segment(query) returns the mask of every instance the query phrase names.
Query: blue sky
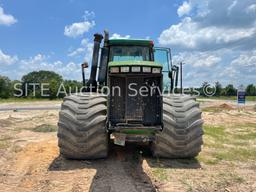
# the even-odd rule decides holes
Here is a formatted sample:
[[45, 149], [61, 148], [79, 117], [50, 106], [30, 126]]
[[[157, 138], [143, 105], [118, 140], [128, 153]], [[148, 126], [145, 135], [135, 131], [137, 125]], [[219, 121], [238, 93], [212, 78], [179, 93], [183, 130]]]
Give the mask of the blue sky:
[[59, 0], [55, 1], [43, 0], [36, 1], [28, 0], [24, 1], [0, 0], [0, 75], [5, 75], [13, 79], [19, 79], [28, 72], [35, 70], [53, 70], [61, 74], [64, 78], [80, 80], [80, 63], [91, 58], [93, 34], [108, 29], [113, 37], [140, 38], [149, 38], [154, 40], [156, 45], [172, 48], [174, 63], [184, 60], [185, 86], [198, 86], [204, 81], [214, 82], [219, 81], [224, 84], [232, 83], [236, 85], [243, 84], [256, 83], [256, 4], [255, 0], [196, 0], [178, 1], [160, 0], [122, 1], [114, 0], [98, 2], [99, 1], [73, 0]]

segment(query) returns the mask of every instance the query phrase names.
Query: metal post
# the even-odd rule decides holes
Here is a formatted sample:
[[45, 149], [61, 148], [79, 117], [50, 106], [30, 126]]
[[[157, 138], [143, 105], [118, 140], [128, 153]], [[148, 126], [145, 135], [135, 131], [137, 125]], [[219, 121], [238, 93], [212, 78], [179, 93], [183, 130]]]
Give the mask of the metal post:
[[83, 84], [84, 88], [86, 85], [85, 78], [85, 74], [83, 66], [82, 68], [82, 74]]
[[183, 81], [182, 83], [183, 75], [183, 67], [182, 69], [183, 64], [184, 63], [180, 62], [180, 84], [181, 94], [183, 94]]
[[82, 65], [81, 63], [82, 73], [83, 86], [85, 89], [86, 84], [85, 77], [85, 69], [88, 68], [88, 63], [86, 62], [85, 61]]

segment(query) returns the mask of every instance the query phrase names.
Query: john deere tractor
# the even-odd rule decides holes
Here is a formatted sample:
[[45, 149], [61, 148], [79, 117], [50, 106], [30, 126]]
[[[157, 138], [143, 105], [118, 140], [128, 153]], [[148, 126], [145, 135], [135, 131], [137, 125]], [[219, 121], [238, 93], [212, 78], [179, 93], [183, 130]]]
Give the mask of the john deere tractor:
[[60, 153], [65, 157], [71, 159], [95, 159], [107, 157], [109, 149], [109, 144], [112, 139], [115, 144], [124, 145], [129, 142], [143, 143], [148, 144], [151, 149], [153, 156], [167, 158], [192, 158], [198, 155], [201, 149], [203, 132], [202, 127], [203, 122], [199, 105], [192, 96], [181, 94], [171, 94], [173, 90], [177, 87], [178, 67], [172, 66], [170, 49], [166, 48], [155, 48], [152, 40], [124, 39], [109, 39], [109, 35], [106, 31], [104, 37], [100, 34], [95, 34], [92, 62], [89, 80], [86, 83], [86, 87], [83, 92], [71, 95], [64, 98], [59, 116], [58, 129], [58, 144], [60, 149]]

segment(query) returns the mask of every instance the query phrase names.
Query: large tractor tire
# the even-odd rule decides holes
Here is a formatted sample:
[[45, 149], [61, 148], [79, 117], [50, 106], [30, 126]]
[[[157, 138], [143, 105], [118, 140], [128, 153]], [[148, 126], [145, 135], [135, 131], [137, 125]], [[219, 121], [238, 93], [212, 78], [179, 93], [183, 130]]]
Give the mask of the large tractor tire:
[[107, 112], [107, 107], [106, 105], [107, 101], [104, 96], [100, 96], [89, 94], [78, 94], [65, 97], [61, 109], [59, 116], [58, 129], [58, 143], [60, 151], [60, 154], [67, 158], [72, 159], [94, 159], [103, 158], [107, 157], [108, 149], [108, 142], [109, 138], [105, 128], [106, 124]]
[[203, 133], [202, 124], [203, 126], [203, 121], [201, 117], [201, 111], [199, 108], [199, 103], [196, 102], [194, 97], [186, 95], [170, 95], [168, 96], [163, 96], [163, 130], [157, 133], [155, 141], [152, 144], [152, 149], [153, 155], [157, 157], [168, 158], [193, 158], [197, 156], [201, 150], [201, 146], [203, 143], [202, 137]]

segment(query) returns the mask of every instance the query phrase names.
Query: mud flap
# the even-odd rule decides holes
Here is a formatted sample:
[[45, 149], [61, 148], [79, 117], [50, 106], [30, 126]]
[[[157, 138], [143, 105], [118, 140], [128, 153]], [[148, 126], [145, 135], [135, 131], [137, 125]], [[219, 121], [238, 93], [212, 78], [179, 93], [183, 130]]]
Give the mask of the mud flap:
[[113, 133], [112, 135], [114, 139], [114, 144], [122, 146], [125, 146], [126, 136], [126, 134], [120, 133]]

